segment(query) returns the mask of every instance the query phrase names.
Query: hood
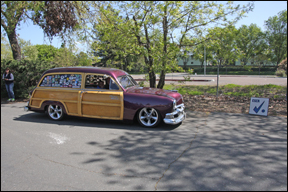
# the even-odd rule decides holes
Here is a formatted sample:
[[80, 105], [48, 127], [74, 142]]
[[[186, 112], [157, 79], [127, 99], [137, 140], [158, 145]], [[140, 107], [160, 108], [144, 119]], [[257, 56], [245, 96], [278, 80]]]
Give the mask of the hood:
[[156, 88], [144, 87], [138, 87], [134, 86], [136, 87], [132, 87], [126, 90], [127, 93], [145, 94], [148, 95], [156, 95], [168, 97], [172, 99], [173, 97], [176, 101], [177, 105], [178, 105], [184, 102], [182, 100], [182, 95], [180, 93], [169, 90], [165, 90]]

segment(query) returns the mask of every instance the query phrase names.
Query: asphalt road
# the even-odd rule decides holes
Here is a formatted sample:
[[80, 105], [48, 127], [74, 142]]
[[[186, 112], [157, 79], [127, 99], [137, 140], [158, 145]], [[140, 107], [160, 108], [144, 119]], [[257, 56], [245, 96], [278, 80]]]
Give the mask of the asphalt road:
[[23, 111], [24, 103], [1, 104], [1, 190], [113, 190], [117, 191], [128, 190], [233, 190], [276, 190], [287, 191], [287, 117], [268, 117], [237, 114], [187, 112], [187, 119], [179, 126], [170, 126], [162, 124], [157, 128], [142, 128], [136, 124], [128, 125], [118, 121], [109, 121], [70, 117], [58, 122], [50, 120], [45, 114]]

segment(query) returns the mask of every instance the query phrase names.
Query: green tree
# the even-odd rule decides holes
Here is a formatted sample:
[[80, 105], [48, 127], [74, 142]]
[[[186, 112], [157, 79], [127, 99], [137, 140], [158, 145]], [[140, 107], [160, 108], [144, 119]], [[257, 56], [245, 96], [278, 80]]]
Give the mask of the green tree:
[[[144, 57], [146, 67], [149, 75], [150, 87], [156, 87], [156, 72], [160, 71], [160, 79], [157, 86], [159, 88], [163, 88], [165, 81], [165, 74], [177, 65], [176, 59], [184, 48], [182, 47], [195, 46], [200, 42], [191, 42], [192, 36], [201, 36], [207, 24], [220, 23], [224, 24], [233, 23], [238, 20], [247, 12], [253, 8], [253, 3], [242, 7], [238, 5], [234, 6], [230, 1], [225, 4], [221, 4], [213, 2], [177, 1], [154, 2], [150, 1], [139, 1], [137, 2], [120, 2], [117, 7], [111, 8], [112, 2], [108, 5], [104, 4], [97, 4], [99, 12], [106, 17], [107, 22], [103, 23], [99, 22], [95, 24], [97, 29], [94, 34], [104, 36], [103, 40], [109, 40], [110, 43], [100, 49], [107, 50], [116, 45], [122, 48], [114, 52], [117, 55], [127, 56], [129, 53], [140, 54]], [[235, 19], [231, 21], [227, 21], [227, 16], [232, 14], [236, 15]], [[176, 30], [180, 33], [176, 36]]]
[[43, 29], [45, 34], [52, 40], [53, 36], [60, 35], [64, 36], [63, 34], [70, 31], [77, 26], [77, 15], [75, 11], [77, 3], [75, 3], [68, 1], [1, 1], [1, 25], [6, 33], [7, 34], [12, 51], [14, 60], [21, 60], [21, 49], [19, 45], [16, 33], [16, 27], [19, 26], [20, 22], [21, 21], [29, 19], [36, 23]]
[[225, 64], [229, 64], [236, 60], [239, 56], [239, 50], [237, 47], [236, 43], [236, 39], [237, 29], [233, 26], [229, 26], [224, 28], [215, 27], [208, 30], [209, 32], [208, 36], [210, 36], [211, 41], [210, 39], [208, 46], [209, 49], [214, 50], [213, 54], [212, 58], [216, 61], [217, 61], [217, 65], [220, 67]]
[[236, 38], [237, 30], [234, 26], [230, 26], [223, 28], [215, 27], [208, 30], [209, 31], [208, 36], [210, 36], [209, 49], [210, 49], [214, 50], [213, 54], [213, 58], [217, 63], [217, 98], [218, 96], [218, 91], [219, 73], [219, 69], [223, 64], [228, 65], [235, 62], [235, 60], [239, 58], [239, 51], [236, 45]]
[[1, 60], [4, 59], [8, 59], [6, 60], [13, 59], [12, 54], [11, 48], [7, 40], [4, 36], [3, 37], [1, 32]]
[[200, 45], [195, 46], [194, 50], [193, 51], [193, 57], [194, 59], [198, 59], [201, 63], [201, 68], [203, 67], [204, 63], [204, 58], [205, 60], [204, 55], [205, 57], [204, 52], [204, 47], [206, 51], [206, 62], [210, 60], [213, 60], [213, 55], [212, 57], [213, 50], [211, 49], [212, 47], [208, 44], [210, 43], [205, 42], [203, 43], [198, 44]]
[[54, 62], [57, 52], [58, 54], [59, 49], [54, 47], [55, 46], [50, 45], [46, 45], [44, 44], [42, 45], [35, 45], [35, 46], [37, 49], [38, 55], [37, 53], [37, 58], [41, 61], [43, 61]]
[[182, 52], [184, 53], [179, 55], [179, 59], [182, 59], [183, 63], [183, 69], [186, 70], [187, 70], [187, 63], [189, 59], [190, 56], [192, 57], [192, 55], [190, 55], [190, 52], [190, 51], [185, 50]]
[[105, 6], [99, 6], [100, 14], [96, 16], [97, 24], [94, 25], [94, 30], [95, 40], [92, 45], [92, 49], [94, 50], [96, 56], [100, 57], [100, 62], [105, 66], [115, 66], [124, 70], [130, 70], [135, 63], [139, 60], [140, 53], [135, 44], [137, 40], [129, 30], [129, 25], [131, 25], [132, 21], [126, 18], [122, 18], [117, 10], [113, 9], [109, 4], [107, 7], [108, 11], [106, 10]]
[[76, 66], [77, 57], [76, 59], [76, 57], [71, 50], [72, 49], [65, 48], [67, 47], [63, 47], [59, 49], [58, 49], [54, 56], [52, 61], [58, 66], [64, 67], [67, 66]]
[[273, 62], [276, 62], [276, 64], [279, 64], [280, 62], [281, 61], [287, 57], [287, 10], [284, 10], [280, 12], [279, 11], [278, 16], [269, 17], [269, 18], [266, 22], [265, 20], [266, 34], [266, 39], [268, 43], [272, 53], [271, 56]]
[[25, 39], [18, 38], [19, 42], [19, 45], [21, 49], [21, 55], [23, 60], [24, 58], [28, 60], [36, 60], [38, 57], [38, 51], [36, 46], [31, 44], [30, 40], [28, 41], [23, 40]]
[[240, 60], [243, 65], [246, 65], [248, 61], [250, 61], [255, 57], [262, 53], [267, 47], [267, 45], [265, 41], [265, 35], [261, 30], [256, 24], [252, 24], [249, 26], [243, 25], [238, 29], [237, 33], [236, 44], [241, 54]]
[[258, 72], [259, 76], [260, 74], [260, 70], [261, 66], [262, 66], [266, 63], [270, 61], [269, 55], [269, 51], [268, 46], [267, 44], [263, 44], [263, 46], [260, 51], [255, 51], [253, 56], [252, 56], [251, 60], [254, 64], [254, 65], [258, 66], [259, 71]]
[[81, 52], [77, 54], [76, 57], [77, 61], [76, 59], [76, 65], [79, 66], [91, 66], [92, 64], [92, 60], [93, 59], [89, 58], [88, 54], [84, 53], [85, 52]]

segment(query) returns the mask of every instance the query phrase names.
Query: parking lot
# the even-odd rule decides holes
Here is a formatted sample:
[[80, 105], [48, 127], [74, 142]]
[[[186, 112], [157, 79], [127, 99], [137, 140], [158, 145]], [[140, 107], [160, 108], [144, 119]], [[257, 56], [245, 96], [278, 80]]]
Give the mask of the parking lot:
[[[284, 86], [287, 86], [287, 77], [283, 77], [255, 75], [254, 76], [250, 75], [244, 76], [246, 75], [220, 75], [219, 80], [219, 85], [235, 84], [240, 85], [259, 85], [272, 84]], [[190, 75], [187, 73], [168, 73], [167, 72], [165, 80], [166, 78], [165, 84], [179, 84], [178, 80], [184, 80], [184, 77], [190, 80], [191, 81], [187, 81], [186, 80], [185, 85], [207, 85], [216, 86], [217, 84], [217, 75]], [[135, 79], [144, 79], [145, 75], [133, 75], [131, 76]], [[157, 74], [157, 79], [159, 79], [159, 77]], [[183, 81], [179, 83], [184, 84]], [[147, 85], [149, 84], [147, 80]], [[174, 81], [169, 81], [169, 80], [173, 80]]]
[[274, 190], [287, 191], [287, 117], [267, 117], [227, 113], [203, 113], [187, 111], [187, 118], [180, 126], [171, 126], [163, 124], [156, 128], [142, 128], [138, 124], [128, 125], [118, 121], [110, 121], [73, 117], [68, 117], [62, 121], [52, 121], [45, 114], [30, 112], [23, 112], [24, 102], [1, 104], [1, 190], [140, 190], [266, 190]]

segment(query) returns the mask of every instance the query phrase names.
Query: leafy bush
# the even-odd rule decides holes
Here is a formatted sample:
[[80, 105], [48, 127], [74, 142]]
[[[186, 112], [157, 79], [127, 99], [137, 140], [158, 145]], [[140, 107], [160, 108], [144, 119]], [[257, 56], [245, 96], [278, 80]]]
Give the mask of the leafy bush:
[[[28, 60], [24, 60], [26, 59], [18, 61], [19, 60], [1, 60], [1, 73], [2, 71], [1, 77], [2, 77], [4, 73], [6, 68], [9, 67], [14, 76], [14, 89], [15, 98], [28, 98], [29, 94], [29, 93], [37, 84], [39, 79], [46, 70], [56, 67], [57, 66], [53, 63], [47, 61], [43, 61], [35, 60], [36, 61]], [[4, 98], [8, 96], [6, 89], [4, 80], [2, 80], [1, 83], [1, 98]]]
[[282, 77], [286, 77], [287, 75], [287, 58], [285, 59], [279, 64], [278, 65], [277, 71], [275, 73], [276, 75]]
[[187, 70], [187, 73], [192, 74], [193, 74], [194, 70], [191, 68]]
[[252, 66], [248, 66], [247, 65], [243, 66], [243, 67], [245, 71], [250, 71], [248, 72], [253, 71], [252, 68]]
[[144, 87], [144, 81], [139, 81], [138, 84], [140, 87]]
[[172, 72], [184, 72], [184, 69], [180, 66], [174, 66], [176, 67], [172, 68]]
[[276, 76], [281, 77], [286, 77], [287, 76], [287, 72], [285, 70], [281, 69], [277, 69], [277, 71], [275, 73]]
[[[253, 71], [257, 72], [259, 69], [258, 67], [248, 66], [231, 66], [225, 67], [227, 66], [222, 66], [219, 68], [219, 72], [226, 72], [226, 67], [228, 72], [230, 71], [231, 72], [249, 72]], [[261, 72], [275, 72], [277, 68], [276, 66], [261, 66]], [[206, 68], [206, 72], [217, 72], [217, 67], [211, 66], [207, 66]], [[196, 67], [194, 65], [194, 72], [199, 74], [204, 72], [204, 68]]]

